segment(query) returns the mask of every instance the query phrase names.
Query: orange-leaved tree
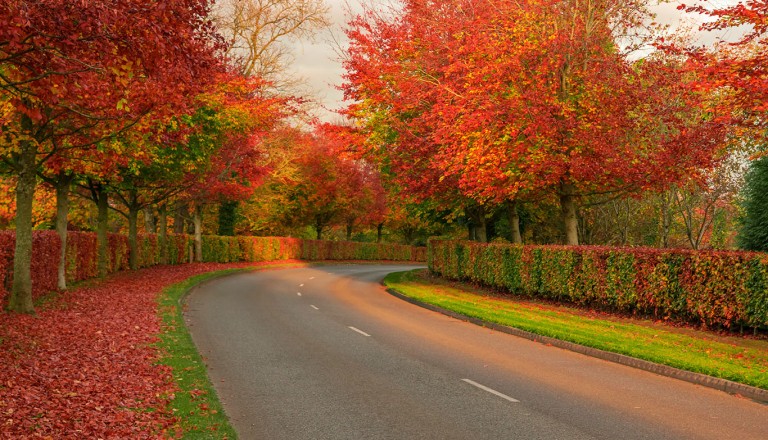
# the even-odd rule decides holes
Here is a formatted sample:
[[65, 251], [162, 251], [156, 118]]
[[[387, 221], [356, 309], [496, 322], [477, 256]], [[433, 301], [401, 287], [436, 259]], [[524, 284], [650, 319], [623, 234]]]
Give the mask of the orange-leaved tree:
[[567, 244], [578, 244], [577, 207], [580, 197], [598, 194], [608, 197], [667, 184], [686, 174], [709, 166], [724, 135], [723, 126], [702, 107], [707, 97], [683, 85], [687, 79], [680, 60], [654, 55], [638, 61], [630, 56], [630, 51], [653, 35], [652, 30], [638, 32], [649, 15], [644, 2], [635, 0], [554, 1], [407, 0], [390, 16], [371, 9], [351, 22], [348, 32], [351, 42], [346, 63], [345, 97], [353, 101], [346, 114], [359, 119], [370, 134], [367, 148], [398, 175], [407, 189], [420, 194], [454, 194], [453, 200], [470, 199], [465, 205], [486, 212], [489, 205], [510, 204], [552, 194], [559, 198]]

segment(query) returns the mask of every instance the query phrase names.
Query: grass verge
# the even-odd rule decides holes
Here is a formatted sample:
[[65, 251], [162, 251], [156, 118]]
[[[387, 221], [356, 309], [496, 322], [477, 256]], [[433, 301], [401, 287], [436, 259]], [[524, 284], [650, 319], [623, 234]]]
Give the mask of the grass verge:
[[680, 328], [653, 321], [603, 316], [578, 309], [504, 296], [465, 284], [448, 282], [431, 276], [424, 270], [389, 274], [384, 281], [385, 285], [410, 298], [488, 322], [516, 328], [533, 333], [670, 366], [681, 369], [729, 380], [768, 390], [768, 341], [718, 335], [713, 333], [686, 328]]
[[171, 368], [173, 379], [177, 383], [178, 390], [171, 400], [172, 409], [178, 420], [178, 428], [185, 439], [236, 439], [237, 436], [223, 410], [220, 402], [207, 373], [206, 367], [184, 323], [181, 299], [191, 288], [208, 280], [239, 272], [243, 272], [249, 269], [232, 269], [198, 275], [170, 287], [163, 292], [159, 300], [159, 312], [163, 323], [158, 346], [162, 354], [160, 363]]

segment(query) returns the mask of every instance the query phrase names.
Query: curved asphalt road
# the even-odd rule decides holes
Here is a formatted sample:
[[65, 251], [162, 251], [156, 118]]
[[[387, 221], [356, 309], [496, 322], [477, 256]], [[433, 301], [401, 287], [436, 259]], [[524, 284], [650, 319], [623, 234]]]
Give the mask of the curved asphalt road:
[[205, 285], [188, 297], [187, 324], [209, 368], [209, 374], [241, 440], [402, 439], [566, 439], [768, 439], [768, 407], [728, 394], [499, 333], [422, 309], [387, 294], [378, 283], [387, 272], [411, 269], [407, 266], [340, 265], [256, 272], [229, 277]]

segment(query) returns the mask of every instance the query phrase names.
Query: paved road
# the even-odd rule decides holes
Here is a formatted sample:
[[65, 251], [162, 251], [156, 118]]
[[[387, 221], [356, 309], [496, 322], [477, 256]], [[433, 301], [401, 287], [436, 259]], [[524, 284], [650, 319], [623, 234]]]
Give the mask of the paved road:
[[221, 279], [196, 291], [188, 299], [187, 321], [195, 341], [208, 364], [210, 376], [241, 439], [290, 440], [435, 439], [740, 439], [768, 440], [768, 407], [706, 388], [603, 361], [493, 331], [434, 313], [392, 297], [378, 283], [387, 272], [409, 269], [405, 266], [340, 265], [258, 272]]

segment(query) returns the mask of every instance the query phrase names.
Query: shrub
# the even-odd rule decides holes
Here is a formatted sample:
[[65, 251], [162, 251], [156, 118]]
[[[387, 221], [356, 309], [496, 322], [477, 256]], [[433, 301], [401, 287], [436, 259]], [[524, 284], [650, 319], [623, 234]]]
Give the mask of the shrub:
[[639, 314], [714, 327], [748, 326], [758, 328], [768, 326], [768, 255], [746, 252], [727, 252], [596, 247], [530, 246], [474, 243], [432, 239], [428, 246], [428, 264], [431, 271], [448, 278], [471, 281], [529, 296], [552, 299], [621, 312]]

